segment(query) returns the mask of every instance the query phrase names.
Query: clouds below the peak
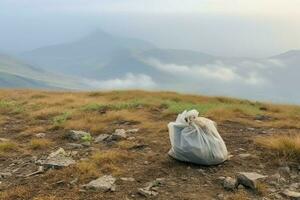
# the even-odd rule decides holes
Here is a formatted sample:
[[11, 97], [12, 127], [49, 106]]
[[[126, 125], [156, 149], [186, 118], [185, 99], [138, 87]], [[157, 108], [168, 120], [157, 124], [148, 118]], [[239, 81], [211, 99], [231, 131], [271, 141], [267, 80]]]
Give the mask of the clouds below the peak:
[[258, 85], [265, 85], [268, 81], [263, 77], [255, 69], [249, 70], [245, 73], [239, 72], [238, 69], [240, 67], [226, 64], [221, 61], [215, 61], [214, 63], [198, 66], [192, 66], [175, 64], [163, 63], [156, 59], [150, 58], [143, 61], [151, 66], [161, 71], [169, 73], [178, 77], [179, 78], [184, 78], [187, 80], [195, 82], [205, 80], [209, 81], [213, 81], [221, 83], [236, 83], [255, 86]]
[[125, 76], [118, 78], [100, 81], [94, 80], [85, 80], [84, 83], [92, 87], [92, 88], [99, 89], [109, 90], [114, 89], [150, 89], [155, 88], [156, 84], [150, 76], [143, 74], [139, 74], [127, 73]]

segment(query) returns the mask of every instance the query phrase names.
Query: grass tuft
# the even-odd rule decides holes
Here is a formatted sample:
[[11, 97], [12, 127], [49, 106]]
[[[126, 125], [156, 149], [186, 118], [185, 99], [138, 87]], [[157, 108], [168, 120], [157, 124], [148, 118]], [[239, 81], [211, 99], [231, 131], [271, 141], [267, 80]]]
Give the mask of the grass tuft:
[[61, 114], [57, 116], [56, 115], [53, 119], [53, 122], [54, 126], [59, 126], [63, 124], [66, 120], [70, 118], [71, 114], [70, 112], [65, 112]]
[[17, 150], [17, 146], [16, 143], [12, 142], [1, 142], [0, 145], [0, 153], [4, 153], [13, 151]]
[[52, 142], [50, 140], [46, 139], [32, 139], [30, 142], [29, 147], [30, 145], [30, 148], [35, 150], [40, 149], [45, 149], [52, 145]]
[[276, 153], [279, 157], [282, 157], [287, 159], [298, 160], [300, 161], [300, 136], [290, 135], [282, 135], [280, 136], [274, 136], [260, 137], [256, 139], [256, 143], [266, 148], [271, 150]]

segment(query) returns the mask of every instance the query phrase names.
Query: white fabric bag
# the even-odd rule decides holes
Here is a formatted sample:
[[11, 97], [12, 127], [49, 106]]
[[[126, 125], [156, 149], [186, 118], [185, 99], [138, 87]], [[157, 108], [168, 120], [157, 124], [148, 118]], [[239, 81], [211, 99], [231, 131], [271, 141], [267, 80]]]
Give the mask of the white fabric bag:
[[214, 165], [219, 164], [227, 160], [228, 154], [226, 146], [223, 140], [219, 134], [217, 130], [215, 122], [209, 119], [202, 117], [198, 117], [199, 113], [195, 109], [190, 111], [185, 111], [181, 114], [179, 114], [175, 122], [170, 122], [168, 125], [170, 139], [172, 147], [169, 152], [170, 156], [181, 161], [189, 162], [202, 165]]

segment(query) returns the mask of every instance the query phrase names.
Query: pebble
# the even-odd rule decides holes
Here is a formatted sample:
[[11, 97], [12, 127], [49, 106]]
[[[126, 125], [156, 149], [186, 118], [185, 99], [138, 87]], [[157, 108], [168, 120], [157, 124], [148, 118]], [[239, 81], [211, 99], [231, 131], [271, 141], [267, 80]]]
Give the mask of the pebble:
[[282, 194], [289, 198], [293, 199], [300, 200], [300, 193], [298, 192], [292, 191], [287, 189], [283, 191]]
[[237, 184], [237, 180], [233, 178], [229, 177], [226, 177], [223, 182], [223, 185], [224, 189], [229, 190], [234, 190], [236, 188]]
[[42, 138], [46, 137], [46, 133], [39, 133], [34, 136], [38, 138]]
[[97, 178], [99, 179], [94, 180], [83, 186], [86, 189], [90, 189], [97, 190], [105, 192], [110, 190], [111, 191], [115, 191], [115, 184], [114, 184], [116, 180], [117, 179], [110, 175], [104, 175], [104, 176]]

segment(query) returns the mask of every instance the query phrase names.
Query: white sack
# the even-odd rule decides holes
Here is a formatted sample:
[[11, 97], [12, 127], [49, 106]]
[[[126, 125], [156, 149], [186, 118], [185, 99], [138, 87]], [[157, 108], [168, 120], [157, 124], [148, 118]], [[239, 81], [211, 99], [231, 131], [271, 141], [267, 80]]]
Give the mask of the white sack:
[[169, 132], [170, 139], [172, 147], [169, 152], [170, 156], [181, 161], [190, 162], [203, 165], [214, 165], [219, 164], [223, 162], [227, 159], [228, 155], [227, 149], [225, 144], [218, 132], [214, 121], [203, 117], [198, 117], [198, 111], [194, 110], [189, 111], [185, 111], [181, 114], [179, 114], [175, 122], [171, 122], [168, 124]]

